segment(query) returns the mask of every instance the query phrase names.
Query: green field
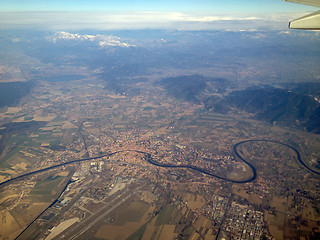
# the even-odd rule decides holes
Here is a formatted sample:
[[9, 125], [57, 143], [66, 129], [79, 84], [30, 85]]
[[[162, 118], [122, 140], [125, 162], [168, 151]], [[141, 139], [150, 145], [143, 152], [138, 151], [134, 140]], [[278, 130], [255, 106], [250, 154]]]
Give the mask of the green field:
[[114, 223], [115, 225], [119, 225], [119, 226], [123, 225], [127, 222], [139, 222], [148, 209], [150, 205], [142, 201], [133, 201], [128, 208], [124, 209], [123, 213], [122, 211], [119, 217]]
[[147, 227], [148, 223], [145, 224], [141, 227], [129, 237], [125, 240], [138, 240], [142, 239], [143, 236]]
[[40, 181], [37, 182], [35, 186], [30, 192], [30, 196], [34, 202], [50, 202], [54, 199], [59, 195], [59, 193], [53, 194], [53, 190], [60, 184], [63, 179], [64, 178], [60, 176], [54, 177], [50, 176], [44, 180]]
[[20, 152], [21, 149], [22, 151], [22, 147], [16, 147], [7, 154], [2, 158], [0, 160], [0, 168], [4, 168], [11, 169], [11, 166], [7, 161], [11, 158], [16, 154]]
[[173, 224], [178, 224], [182, 216], [180, 212], [178, 210], [174, 205], [167, 205], [161, 210], [156, 221], [155, 225]]

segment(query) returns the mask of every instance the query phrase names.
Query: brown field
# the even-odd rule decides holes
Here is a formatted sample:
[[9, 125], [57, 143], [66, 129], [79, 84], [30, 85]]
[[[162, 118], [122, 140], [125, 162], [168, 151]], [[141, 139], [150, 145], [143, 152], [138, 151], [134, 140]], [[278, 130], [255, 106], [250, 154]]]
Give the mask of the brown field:
[[198, 233], [194, 232], [189, 239], [192, 240], [196, 240], [201, 239], [201, 237]]
[[[204, 237], [207, 240], [211, 239], [215, 239], [216, 236], [212, 234], [212, 231], [213, 225], [211, 220], [203, 216], [200, 216], [195, 222], [193, 225], [193, 226], [202, 237], [200, 238]], [[194, 234], [193, 236], [195, 236]]]
[[307, 220], [307, 226], [301, 225], [300, 228], [302, 231], [310, 232], [313, 229], [318, 229], [318, 231], [320, 231], [320, 227], [317, 222], [318, 221], [315, 221]]
[[19, 233], [23, 228], [23, 227], [19, 225], [19, 224], [9, 211], [5, 211], [1, 213], [0, 230], [1, 236], [0, 234], [0, 239], [14, 239]]
[[6, 181], [5, 180], [9, 177], [1, 175], [0, 175], [0, 182]]
[[183, 206], [181, 210], [180, 208], [180, 211], [183, 216], [187, 216], [186, 215], [188, 211], [187, 207]]
[[147, 240], [152, 239], [151, 237], [155, 235], [153, 234], [157, 234], [158, 236], [157, 230], [160, 228], [155, 226], [156, 218], [153, 218], [151, 222], [148, 224], [147, 225], [147, 226], [143, 235], [142, 240]]
[[270, 232], [273, 237], [278, 240], [283, 240], [283, 229], [275, 226], [270, 226], [269, 229]]
[[276, 215], [268, 214], [270, 213], [265, 212], [265, 219], [269, 226], [269, 230], [272, 236], [276, 239], [283, 239], [283, 229], [285, 217], [286, 216], [282, 213], [276, 212]]
[[141, 194], [141, 200], [147, 203], [151, 203], [155, 201], [156, 200], [156, 196], [152, 193], [148, 191], [142, 191]]
[[150, 213], [150, 205], [142, 201], [134, 201], [125, 209], [123, 209], [119, 215], [119, 217], [115, 222], [114, 224], [118, 225], [122, 225], [127, 222], [141, 222], [141, 221], [145, 222], [145, 218], [147, 213]]
[[34, 115], [33, 118], [34, 121], [45, 121], [49, 122], [56, 118], [56, 115], [55, 114], [51, 114], [49, 115], [44, 116], [42, 115]]
[[40, 130], [45, 131], [51, 131], [55, 129], [55, 127], [51, 127], [47, 126], [48, 127], [44, 127], [40, 128]]
[[1, 199], [0, 200], [0, 205], [4, 203], [5, 202], [10, 201], [8, 200], [13, 201], [20, 195], [18, 194], [11, 194], [13, 195], [8, 195], [4, 197]]
[[188, 207], [193, 210], [198, 209], [202, 209], [200, 208], [204, 205], [205, 201], [203, 200], [201, 201], [191, 201], [187, 203]]
[[[16, 174], [18, 172], [8, 169], [2, 172], [12, 175]], [[10, 159], [12, 159], [11, 157]]]
[[287, 207], [287, 200], [283, 198], [275, 197], [274, 197], [271, 202], [270, 206], [273, 207], [275, 207], [276, 211], [281, 212], [285, 212]]
[[68, 176], [69, 172], [67, 171], [63, 171], [65, 172], [61, 172], [56, 175], [64, 177]]
[[21, 169], [25, 171], [26, 169], [27, 171], [27, 164], [25, 162], [21, 162], [21, 163], [15, 165], [11, 168], [17, 169]]
[[249, 198], [249, 202], [253, 204], [262, 204], [262, 200], [258, 194], [252, 193], [251, 193]]
[[129, 222], [125, 223], [126, 224], [122, 226], [104, 225], [102, 227], [101, 226], [95, 235], [96, 238], [112, 240], [119, 240], [128, 238], [130, 235], [134, 233], [137, 229], [143, 225], [144, 224], [142, 224], [138, 222]]
[[315, 209], [311, 206], [313, 205], [308, 204], [304, 206], [302, 212], [302, 218], [305, 219], [312, 220], [317, 221], [315, 220], [319, 221], [319, 219], [317, 219], [317, 214], [315, 213]]
[[282, 227], [284, 225], [285, 215], [284, 213], [276, 212], [276, 214], [271, 221], [270, 224], [276, 226]]
[[250, 197], [249, 194], [246, 193], [246, 190], [240, 189], [236, 189], [238, 188], [233, 187], [233, 193], [237, 194], [239, 196], [248, 200], [249, 200]]
[[57, 136], [55, 137], [59, 136], [58, 137], [63, 135], [63, 133], [59, 132], [55, 132], [57, 133], [53, 133], [52, 136]]
[[187, 202], [187, 206], [191, 209], [194, 210], [198, 208], [199, 210], [205, 203], [205, 199], [201, 196], [197, 194], [187, 193], [185, 194], [183, 194], [183, 201], [186, 202]]
[[22, 221], [26, 223], [29, 223], [50, 204], [48, 203], [35, 203], [31, 205], [30, 205], [27, 207], [23, 207], [19, 206], [11, 211], [12, 215], [13, 215], [17, 218], [15, 219], [20, 219], [20, 217]]
[[[10, 208], [8, 208], [2, 212], [2, 217], [0, 220], [0, 231], [1, 235], [0, 239], [6, 239], [4, 238], [12, 239], [31, 222], [51, 203], [52, 199], [56, 197], [63, 186], [62, 182], [64, 182], [63, 177], [58, 177], [57, 179], [51, 180], [48, 178], [42, 180], [44, 181], [39, 181], [34, 185], [27, 185], [25, 189], [22, 185], [16, 189], [16, 192], [7, 191], [7, 197], [3, 198], [4, 201], [10, 201]], [[21, 163], [17, 166], [24, 167], [25, 164]]]
[[212, 221], [211, 221], [207, 218], [203, 216], [200, 216], [195, 222], [193, 225], [194, 228], [201, 233], [202, 233], [207, 229], [212, 227]]
[[215, 240], [216, 239], [216, 235], [214, 235], [212, 229], [209, 229], [208, 233], [206, 235], [204, 240]]
[[47, 204], [34, 204], [25, 208], [17, 207], [10, 211], [5, 211], [1, 212], [0, 230], [1, 236], [0, 234], [0, 239], [14, 239], [41, 211], [47, 207]]
[[63, 122], [63, 126], [62, 124], [61, 129], [68, 129], [77, 128], [73, 123], [69, 122]]
[[167, 225], [163, 225], [163, 227], [162, 227], [160, 235], [158, 239], [160, 240], [161, 239], [165, 240], [168, 239], [166, 240], [172, 239], [176, 239], [174, 238], [178, 236], [176, 235], [178, 234], [174, 233], [175, 227], [175, 225], [169, 225], [165, 224]]
[[166, 127], [162, 127], [164, 128], [159, 128], [156, 132], [156, 134], [167, 134], [168, 130]]
[[17, 118], [13, 120], [11, 121], [13, 122], [26, 122], [24, 117], [19, 117], [21, 118]]
[[248, 168], [244, 166], [243, 168], [239, 168], [235, 169], [231, 172], [228, 173], [227, 176], [230, 180], [231, 179], [240, 181], [241, 180], [245, 180], [249, 178], [251, 175], [252, 177], [252, 171], [248, 169]]
[[[151, 213], [154, 211], [155, 207], [151, 206], [146, 210], [144, 205], [139, 201], [135, 201], [127, 208], [122, 210], [122, 214], [120, 214], [120, 218], [115, 222], [116, 225], [102, 225], [94, 236], [98, 238], [112, 240], [125, 239], [132, 235], [138, 229], [144, 225], [150, 218]], [[131, 212], [130, 216], [128, 215], [128, 211]], [[132, 215], [135, 211], [137, 215]]]
[[85, 209], [89, 210], [89, 211], [94, 213], [95, 212], [100, 209], [100, 208], [104, 206], [104, 204], [99, 202], [97, 203], [93, 202], [93, 200], [89, 200], [84, 206]]
[[6, 111], [7, 114], [17, 113], [23, 109], [20, 107], [8, 107]]
[[155, 226], [156, 218], [154, 218], [147, 226], [141, 239], [144, 240], [156, 239], [163, 240], [167, 240], [176, 239], [177, 235], [177, 233], [175, 233], [175, 230], [176, 226], [174, 225], [164, 224], [166, 225]]

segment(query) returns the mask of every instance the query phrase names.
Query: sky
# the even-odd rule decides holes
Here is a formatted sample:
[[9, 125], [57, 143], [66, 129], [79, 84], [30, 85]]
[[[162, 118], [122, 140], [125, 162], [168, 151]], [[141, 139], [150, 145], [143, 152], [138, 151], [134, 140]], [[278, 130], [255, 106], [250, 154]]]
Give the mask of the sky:
[[311, 9], [311, 7], [290, 3], [286, 3], [280, 0], [0, 0], [0, 7], [1, 11], [167, 11], [200, 12], [251, 12], [292, 12], [307, 11]]
[[225, 28], [227, 23], [232, 27], [237, 20], [236, 26], [241, 21], [247, 28], [259, 26], [263, 28], [273, 28], [277, 26], [281, 27], [286, 22], [307, 13], [317, 10], [317, 8], [291, 3], [285, 2], [281, 0], [0, 0], [0, 29], [17, 28], [45, 28], [61, 30], [88, 28], [107, 29], [130, 29], [153, 28], [186, 29], [213, 29], [221, 27]]

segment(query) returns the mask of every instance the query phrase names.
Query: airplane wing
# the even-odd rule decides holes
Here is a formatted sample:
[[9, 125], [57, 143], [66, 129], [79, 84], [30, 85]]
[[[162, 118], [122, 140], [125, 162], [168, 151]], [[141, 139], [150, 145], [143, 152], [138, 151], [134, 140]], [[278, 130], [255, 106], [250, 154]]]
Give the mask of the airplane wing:
[[320, 7], [320, 1], [318, 0], [284, 0], [286, 1], [296, 3], [307, 5], [316, 7]]
[[[320, 30], [320, 11], [316, 11], [318, 12], [315, 12], [295, 20], [290, 22], [289, 24], [289, 28], [294, 29], [301, 29], [316, 30]], [[284, 0], [286, 1], [301, 4], [308, 5], [316, 7], [320, 7], [320, 0]]]

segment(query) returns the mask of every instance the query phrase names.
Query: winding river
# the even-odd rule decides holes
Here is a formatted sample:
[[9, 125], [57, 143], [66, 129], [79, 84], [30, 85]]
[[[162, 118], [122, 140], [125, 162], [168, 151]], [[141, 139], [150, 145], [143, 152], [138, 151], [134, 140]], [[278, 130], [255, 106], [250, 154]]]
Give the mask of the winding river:
[[158, 167], [169, 168], [180, 168], [191, 169], [203, 173], [203, 174], [233, 183], [247, 183], [252, 181], [256, 179], [257, 173], [255, 167], [241, 156], [238, 151], [238, 147], [243, 144], [247, 143], [260, 142], [267, 142], [281, 145], [293, 150], [296, 155], [298, 160], [302, 166], [311, 172], [315, 174], [320, 175], [320, 173], [312, 169], [304, 163], [298, 150], [291, 146], [287, 144], [280, 142], [272, 140], [246, 140], [237, 143], [233, 146], [233, 150], [236, 156], [248, 166], [249, 166], [252, 172], [252, 176], [245, 180], [239, 180], [241, 181], [231, 179], [214, 174], [209, 171], [196, 166], [188, 165], [184, 165], [162, 164], [157, 162], [153, 160], [151, 154], [143, 151], [133, 150], [128, 150], [118, 151], [94, 157], [74, 160], [68, 162], [62, 163], [45, 168], [33, 171], [10, 179], [0, 183], [0, 187], [16, 180], [19, 180], [25, 177], [57, 168], [63, 166], [79, 162], [89, 161], [99, 159], [99, 158], [111, 156], [119, 153], [126, 152], [133, 152], [140, 153], [145, 155], [145, 160], [149, 163], [153, 165]]
[[295, 153], [300, 164], [305, 168], [311, 172], [315, 174], [320, 175], [320, 172], [314, 170], [305, 164], [305, 163], [301, 158], [301, 156], [298, 150], [295, 148], [285, 143], [280, 142], [273, 140], [244, 140], [246, 141], [242, 141], [234, 145], [233, 149], [235, 154], [239, 158], [247, 164], [253, 167], [253, 166], [240, 156], [237, 149], [239, 146], [245, 143], [258, 142], [267, 142], [276, 144], [281, 145], [293, 150]]
[[[296, 155], [298, 160], [302, 166], [311, 172], [315, 174], [320, 175], [320, 173], [312, 169], [304, 163], [298, 150], [291, 146], [287, 144], [272, 140], [246, 140], [237, 143], [233, 146], [233, 150], [236, 156], [248, 166], [249, 166], [252, 171], [252, 175], [249, 179], [239, 181], [219, 176], [214, 174], [207, 170], [203, 169], [199, 167], [188, 165], [184, 165], [162, 164], [157, 162], [153, 159], [151, 154], [143, 151], [133, 150], [128, 150], [118, 151], [94, 157], [74, 160], [68, 162], [62, 163], [45, 168], [33, 171], [10, 179], [0, 183], [0, 187], [6, 184], [8, 184], [14, 181], [23, 179], [25, 177], [39, 173], [47, 171], [63, 166], [79, 162], [89, 161], [97, 159], [114, 155], [119, 153], [126, 152], [133, 152], [140, 153], [145, 155], [145, 159], [148, 163], [158, 167], [169, 168], [182, 168], [194, 170], [202, 173], [206, 175], [220, 179], [226, 181], [234, 183], [246, 183], [256, 180], [257, 174], [255, 167], [241, 156], [238, 151], [238, 147], [246, 143], [263, 142], [267, 142], [276, 144], [281, 145], [293, 150]], [[57, 202], [59, 198], [66, 188], [69, 183], [69, 181], [64, 190], [60, 193], [59, 197], [34, 219], [34, 221], [30, 223], [17, 237], [17, 239], [31, 226], [33, 222], [40, 217], [43, 213]]]

